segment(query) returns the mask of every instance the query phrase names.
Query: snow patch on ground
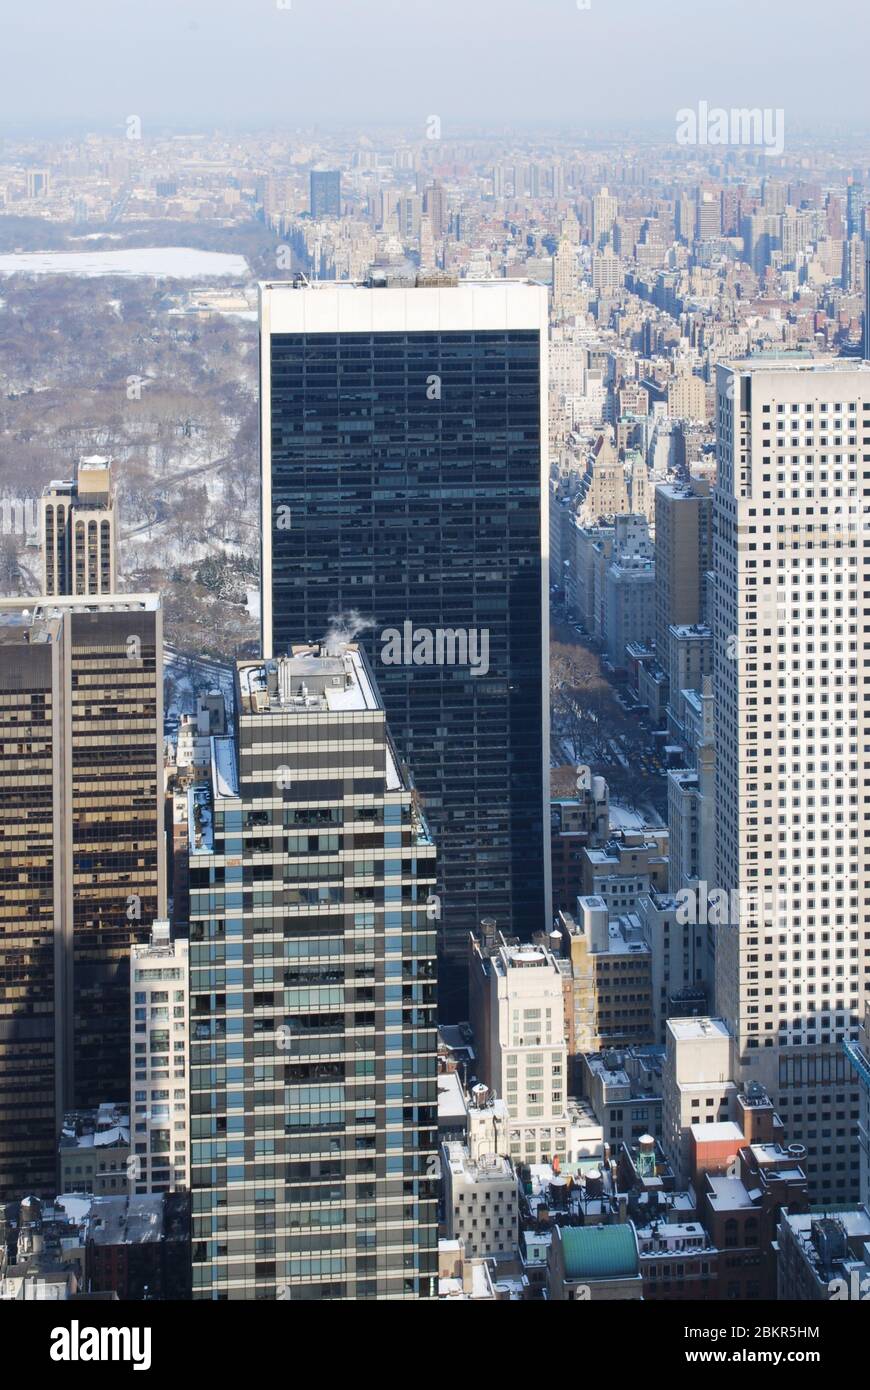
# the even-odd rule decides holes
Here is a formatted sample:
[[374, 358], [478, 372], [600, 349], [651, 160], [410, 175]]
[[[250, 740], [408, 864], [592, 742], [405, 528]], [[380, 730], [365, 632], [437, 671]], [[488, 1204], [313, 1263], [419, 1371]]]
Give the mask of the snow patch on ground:
[[68, 274], [92, 277], [111, 275], [130, 277], [176, 278], [229, 277], [246, 280], [251, 274], [244, 256], [179, 247], [161, 248], [133, 248], [87, 252], [65, 252], [19, 253], [0, 255], [0, 275], [23, 274]]

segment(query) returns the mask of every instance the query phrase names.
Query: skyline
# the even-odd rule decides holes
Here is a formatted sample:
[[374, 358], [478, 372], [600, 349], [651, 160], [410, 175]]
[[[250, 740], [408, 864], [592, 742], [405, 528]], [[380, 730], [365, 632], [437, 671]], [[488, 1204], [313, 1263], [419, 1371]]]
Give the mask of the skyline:
[[[56, 1335], [86, 1300], [128, 1305], [108, 1318], [147, 1325], [149, 1368], [260, 1346], [263, 1315], [238, 1313], [247, 1302], [596, 1301], [580, 1335], [643, 1327], [624, 1302], [656, 1304], [665, 1371], [689, 1361], [831, 1363], [820, 1303], [870, 1300], [870, 182], [870, 122], [863, 109], [866, 16], [853, 0], [708, 9], [646, 0], [157, 0], [149, 7], [51, 0], [5, 22], [0, 154], [0, 1303], [44, 1302]], [[618, 1342], [615, 1368], [651, 1370], [648, 1338]], [[187, 1319], [164, 1305], [195, 1302], [213, 1309]]]

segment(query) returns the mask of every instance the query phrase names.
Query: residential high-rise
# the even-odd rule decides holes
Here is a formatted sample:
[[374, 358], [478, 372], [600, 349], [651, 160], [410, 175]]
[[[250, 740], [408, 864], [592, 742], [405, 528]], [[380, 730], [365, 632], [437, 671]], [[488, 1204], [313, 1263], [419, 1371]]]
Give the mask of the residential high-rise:
[[441, 877], [440, 946], [448, 967], [443, 1007], [462, 1018], [467, 934], [487, 915], [526, 939], [547, 924], [549, 731], [545, 671], [548, 658], [546, 289], [526, 283], [486, 282], [431, 288], [384, 288], [332, 283], [300, 288], [279, 281], [261, 289], [263, 640], [266, 655], [284, 653], [299, 634], [319, 639], [335, 621], [357, 631], [373, 665], [400, 753], [412, 766], [438, 846]]
[[481, 934], [470, 936], [470, 1009], [479, 1061], [479, 1074], [507, 1103], [510, 1126], [504, 1151], [516, 1162], [536, 1163], [557, 1157], [564, 1162], [569, 1157], [567, 1096], [568, 1079], [565, 1016], [565, 988], [558, 962], [546, 946], [506, 940], [489, 919], [482, 924]]
[[4, 732], [0, 760], [0, 1177], [0, 1195], [53, 1191], [57, 1137], [64, 1111], [94, 1108], [105, 1101], [126, 1102], [129, 1084], [129, 954], [132, 943], [143, 939], [147, 924], [165, 909], [165, 861], [162, 819], [162, 613], [156, 595], [129, 595], [119, 598], [0, 599], [0, 723]]
[[654, 552], [645, 517], [629, 515], [615, 517], [615, 533], [612, 559], [605, 576], [605, 628], [608, 658], [615, 670], [626, 666], [626, 646], [631, 643], [653, 644], [656, 628]]
[[592, 280], [593, 290], [602, 293], [610, 293], [618, 289], [623, 285], [624, 279], [622, 266], [618, 256], [614, 255], [611, 249], [607, 247], [600, 253], [594, 252], [592, 256]]
[[[670, 677], [670, 629], [672, 625], [698, 625], [706, 621], [706, 576], [710, 568], [712, 552], [710, 487], [705, 479], [692, 477], [687, 483], [664, 483], [655, 487], [655, 555], [656, 653], [660, 667]], [[671, 697], [676, 702], [679, 691], [672, 688]]]
[[689, 372], [681, 372], [668, 383], [667, 392], [667, 409], [669, 417], [673, 418], [704, 421], [706, 417], [706, 389], [703, 379]]
[[[553, 273], [553, 306], [554, 314], [570, 313], [576, 304], [578, 283], [575, 246], [564, 236], [560, 241], [557, 250], [552, 259]], [[570, 341], [569, 346], [573, 352], [577, 361], [576, 345]]]
[[212, 740], [211, 785], [191, 788], [191, 1075], [194, 1298], [200, 1299], [416, 1299], [434, 1294], [437, 1263], [437, 1127], [434, 926], [431, 916], [436, 854], [415, 791], [393, 745], [376, 685], [360, 647], [336, 641], [322, 647], [295, 646], [290, 657], [239, 664], [236, 676], [236, 735]]
[[865, 360], [870, 361], [870, 244], [865, 243], [865, 266], [864, 289], [864, 323], [863, 354]]
[[442, 240], [446, 233], [448, 221], [446, 189], [439, 183], [435, 181], [424, 190], [423, 211], [429, 218], [433, 236], [437, 242]]
[[341, 171], [314, 169], [310, 175], [310, 213], [313, 218], [339, 218], [341, 214]]
[[718, 475], [714, 498], [714, 664], [717, 723], [717, 887], [738, 895], [737, 925], [716, 929], [716, 1009], [733, 1033], [736, 1079], [756, 1078], [768, 1090], [791, 1135], [808, 1148], [808, 1176], [815, 1201], [855, 1200], [859, 1169], [854, 1120], [858, 1092], [841, 1044], [857, 1037], [870, 982], [870, 893], [867, 864], [870, 822], [863, 795], [870, 771], [870, 667], [864, 666], [870, 643], [863, 620], [868, 573], [866, 530], [870, 420], [870, 363], [748, 360], [717, 368]]
[[28, 199], [34, 199], [40, 197], [47, 197], [51, 190], [51, 176], [48, 169], [34, 169], [26, 170], [26, 195]]
[[698, 187], [696, 195], [696, 206], [695, 237], [699, 240], [703, 240], [720, 237], [722, 231], [721, 210], [721, 197], [717, 191]]
[[41, 501], [43, 572], [43, 592], [48, 596], [74, 596], [107, 595], [116, 591], [118, 576], [118, 514], [111, 460], [97, 455], [80, 459], [75, 480], [51, 482], [44, 491]]
[[169, 921], [154, 921], [149, 941], [132, 946], [130, 992], [131, 1065], [130, 1080], [130, 1153], [134, 1161], [130, 1171], [130, 1191], [144, 1194], [188, 1189], [190, 1180], [189, 1149], [189, 941], [171, 938]]
[[864, 186], [860, 183], [850, 182], [847, 188], [846, 229], [847, 240], [854, 236], [858, 236], [863, 239], [865, 232], [865, 211], [866, 203]]
[[610, 238], [618, 210], [618, 200], [610, 194], [608, 189], [605, 185], [592, 200], [592, 234], [593, 246], [600, 249]]

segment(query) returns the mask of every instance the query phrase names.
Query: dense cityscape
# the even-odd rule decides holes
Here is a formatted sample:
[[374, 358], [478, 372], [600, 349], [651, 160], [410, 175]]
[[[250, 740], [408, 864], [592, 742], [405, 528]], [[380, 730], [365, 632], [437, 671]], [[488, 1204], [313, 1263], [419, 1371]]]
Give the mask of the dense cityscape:
[[870, 586], [870, 131], [791, 125], [787, 109], [674, 102], [672, 122], [421, 119], [340, 121], [162, 123], [126, 113], [112, 125], [6, 123], [0, 140], [0, 1302], [46, 1304], [81, 1340], [52, 1359], [119, 1359], [82, 1346], [81, 1323], [142, 1323], [142, 1305], [300, 1301], [590, 1301], [682, 1304], [686, 1339], [766, 1305], [870, 1300]]

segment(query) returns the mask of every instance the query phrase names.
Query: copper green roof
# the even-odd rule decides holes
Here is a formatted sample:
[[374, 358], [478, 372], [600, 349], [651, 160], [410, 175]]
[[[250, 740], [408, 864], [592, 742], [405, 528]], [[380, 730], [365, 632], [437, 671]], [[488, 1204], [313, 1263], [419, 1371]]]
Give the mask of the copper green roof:
[[561, 1228], [566, 1279], [603, 1279], [626, 1278], [637, 1276], [639, 1269], [638, 1247], [633, 1227], [627, 1223], [619, 1224]]

